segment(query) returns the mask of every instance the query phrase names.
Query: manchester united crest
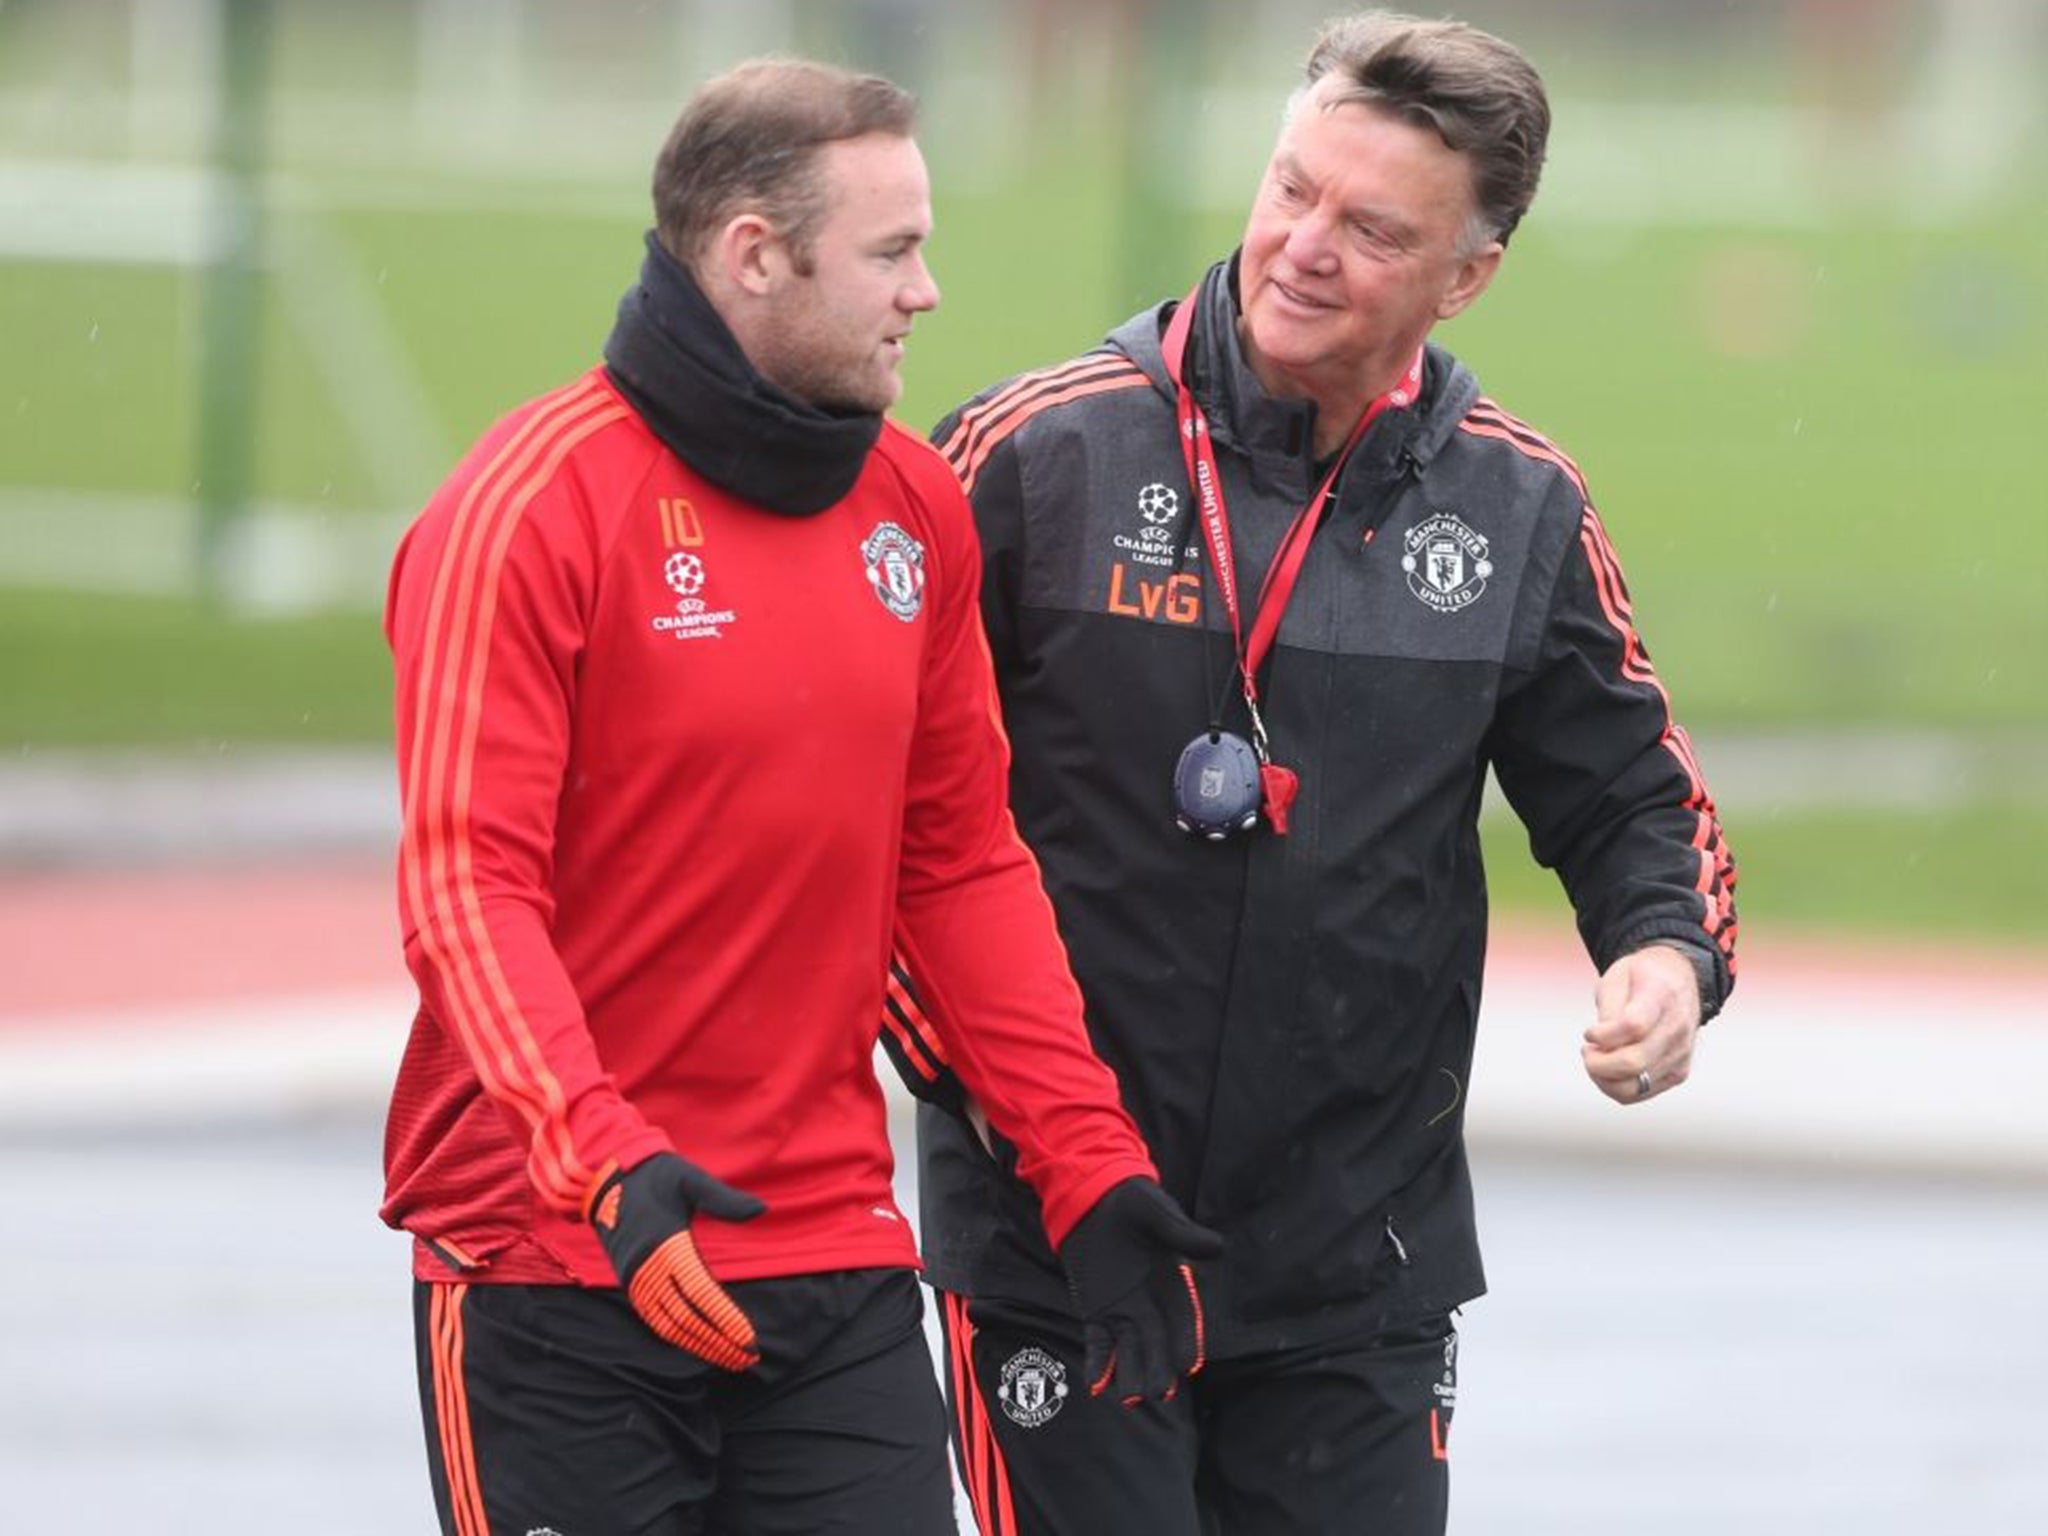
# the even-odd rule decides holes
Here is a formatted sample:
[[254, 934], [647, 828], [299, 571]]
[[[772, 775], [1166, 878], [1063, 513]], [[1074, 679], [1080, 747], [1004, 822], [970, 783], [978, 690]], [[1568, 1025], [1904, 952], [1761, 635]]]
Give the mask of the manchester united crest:
[[997, 1395], [1006, 1416], [1023, 1428], [1036, 1428], [1046, 1423], [1060, 1411], [1069, 1392], [1064, 1363], [1037, 1346], [1027, 1346], [1004, 1363]]
[[1406, 533], [1401, 564], [1410, 592], [1432, 610], [1453, 614], [1469, 606], [1483, 594], [1494, 569], [1489, 554], [1489, 542], [1452, 513], [1438, 512], [1424, 519]]
[[870, 534], [861, 546], [867, 578], [879, 601], [893, 616], [908, 623], [920, 613], [926, 578], [923, 546], [894, 522], [882, 522]]

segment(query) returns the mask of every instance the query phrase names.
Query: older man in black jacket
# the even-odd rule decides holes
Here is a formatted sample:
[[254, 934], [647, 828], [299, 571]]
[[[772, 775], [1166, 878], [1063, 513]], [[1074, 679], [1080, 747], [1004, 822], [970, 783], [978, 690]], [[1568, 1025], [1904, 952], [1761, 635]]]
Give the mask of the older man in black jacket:
[[934, 433], [973, 498], [987, 561], [983, 603], [1013, 747], [1013, 805], [1051, 891], [1095, 1035], [1175, 1197], [1229, 1241], [1223, 1258], [1199, 1267], [1208, 1367], [1176, 1400], [1123, 1411], [1071, 1389], [1084, 1343], [1010, 1150], [960, 1094], [917, 1028], [914, 976], [895, 991], [889, 1042], [928, 1106], [920, 1123], [927, 1277], [945, 1293], [956, 1445], [984, 1533], [1442, 1532], [1456, 1372], [1452, 1310], [1484, 1290], [1462, 1130], [1487, 933], [1478, 818], [1489, 768], [1568, 892], [1599, 978], [1583, 1063], [1601, 1092], [1636, 1104], [1686, 1080], [1697, 1030], [1733, 981], [1735, 872], [1696, 760], [1642, 644], [1612, 545], [1570, 457], [1492, 401], [1429, 333], [1483, 293], [1536, 189], [1549, 121], [1541, 80], [1512, 46], [1459, 24], [1372, 13], [1331, 25], [1315, 46], [1237, 249], [1181, 300], [1143, 311], [1086, 356], [985, 391]]

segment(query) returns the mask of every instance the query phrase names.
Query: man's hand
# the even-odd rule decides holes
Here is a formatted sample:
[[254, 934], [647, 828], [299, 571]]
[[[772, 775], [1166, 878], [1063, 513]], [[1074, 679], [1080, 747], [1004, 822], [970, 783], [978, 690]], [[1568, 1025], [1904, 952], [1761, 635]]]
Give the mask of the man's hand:
[[1198, 1290], [1188, 1260], [1214, 1258], [1224, 1247], [1220, 1236], [1190, 1220], [1168, 1194], [1150, 1178], [1132, 1177], [1113, 1186], [1071, 1229], [1059, 1250], [1071, 1295], [1084, 1323], [1087, 1374], [1091, 1396], [1114, 1390], [1127, 1404], [1150, 1398], [1171, 1399], [1181, 1376], [1198, 1373], [1205, 1359], [1205, 1324]]
[[1618, 959], [1599, 979], [1595, 990], [1596, 1021], [1584, 1034], [1581, 1059], [1590, 1078], [1605, 1095], [1624, 1105], [1640, 1102], [1687, 1080], [1701, 1013], [1699, 982], [1690, 958], [1672, 946], [1653, 944]]
[[698, 1211], [730, 1221], [750, 1220], [766, 1211], [762, 1200], [728, 1186], [674, 1153], [658, 1153], [623, 1173], [610, 1163], [593, 1179], [584, 1210], [637, 1314], [664, 1340], [728, 1371], [744, 1371], [759, 1362], [755, 1331], [744, 1313], [705, 1268], [689, 1228]]

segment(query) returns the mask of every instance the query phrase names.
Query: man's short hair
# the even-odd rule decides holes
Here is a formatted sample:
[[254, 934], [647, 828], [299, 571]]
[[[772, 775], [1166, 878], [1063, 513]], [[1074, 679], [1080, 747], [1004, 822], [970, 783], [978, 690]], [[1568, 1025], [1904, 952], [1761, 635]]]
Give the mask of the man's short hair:
[[657, 158], [652, 185], [657, 236], [669, 254], [693, 268], [707, 240], [735, 216], [748, 211], [760, 214], [787, 239], [800, 270], [808, 270], [816, 230], [829, 208], [829, 194], [818, 164], [823, 146], [879, 133], [908, 137], [915, 123], [915, 102], [908, 92], [884, 79], [807, 61], [766, 57], [744, 63], [701, 86], [679, 118]]
[[1545, 155], [1551, 113], [1540, 76], [1522, 53], [1504, 40], [1460, 22], [1427, 20], [1391, 11], [1371, 11], [1327, 23], [1306, 61], [1304, 92], [1332, 74], [1343, 82], [1331, 101], [1372, 105], [1435, 132], [1450, 149], [1466, 156], [1471, 167], [1478, 225], [1466, 243], [1506, 242], [1534, 199]]

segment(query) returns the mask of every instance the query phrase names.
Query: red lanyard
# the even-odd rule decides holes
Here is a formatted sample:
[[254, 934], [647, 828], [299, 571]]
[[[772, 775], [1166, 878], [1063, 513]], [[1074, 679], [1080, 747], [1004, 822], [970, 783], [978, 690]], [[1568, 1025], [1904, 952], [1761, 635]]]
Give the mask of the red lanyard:
[[1195, 493], [1218, 592], [1230, 620], [1238, 670], [1253, 729], [1253, 746], [1261, 763], [1269, 762], [1265, 730], [1259, 713], [1256, 674], [1275, 637], [1327, 499], [1348, 457], [1367, 429], [1388, 408], [1406, 407], [1420, 395], [1424, 353], [1419, 349], [1399, 385], [1369, 403], [1314, 495], [1293, 520], [1260, 587], [1248, 646], [1242, 633], [1227, 509], [1206, 417], [1183, 378], [1183, 363], [1200, 285], [1175, 310], [1162, 341], [1165, 368], [1176, 389], [1179, 432], [1190, 485]]

